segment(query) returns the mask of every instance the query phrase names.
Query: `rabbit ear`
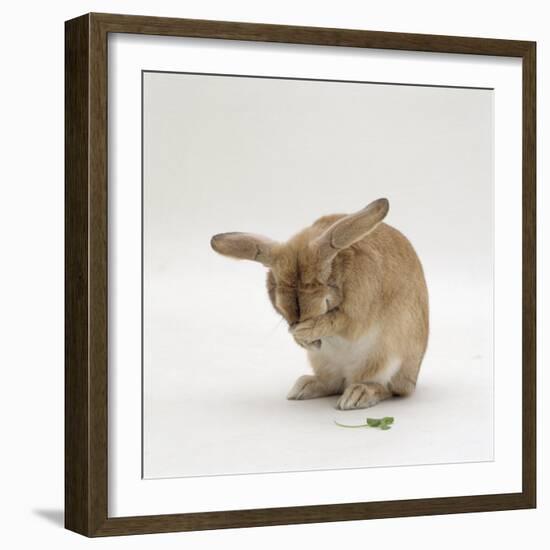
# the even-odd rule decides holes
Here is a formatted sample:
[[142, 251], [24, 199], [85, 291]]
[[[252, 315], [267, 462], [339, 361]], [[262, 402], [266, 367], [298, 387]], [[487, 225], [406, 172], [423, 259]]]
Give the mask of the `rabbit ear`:
[[350, 246], [364, 237], [378, 226], [387, 214], [389, 209], [389, 200], [382, 198], [371, 203], [360, 211], [340, 219], [327, 229], [321, 236], [316, 239], [315, 244], [318, 247], [320, 255], [327, 261], [331, 261], [339, 251]]
[[211, 247], [217, 252], [223, 255], [238, 259], [245, 259], [260, 262], [269, 268], [272, 262], [272, 250], [275, 242], [265, 237], [248, 233], [232, 232], [215, 235], [211, 239]]

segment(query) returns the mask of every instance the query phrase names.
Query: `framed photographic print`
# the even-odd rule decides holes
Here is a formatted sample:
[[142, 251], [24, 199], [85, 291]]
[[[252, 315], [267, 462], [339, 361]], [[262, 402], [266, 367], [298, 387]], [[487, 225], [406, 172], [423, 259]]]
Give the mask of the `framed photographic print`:
[[101, 14], [89, 14], [66, 22], [66, 528], [88, 536], [99, 536], [531, 508], [536, 505], [536, 434], [535, 42]]

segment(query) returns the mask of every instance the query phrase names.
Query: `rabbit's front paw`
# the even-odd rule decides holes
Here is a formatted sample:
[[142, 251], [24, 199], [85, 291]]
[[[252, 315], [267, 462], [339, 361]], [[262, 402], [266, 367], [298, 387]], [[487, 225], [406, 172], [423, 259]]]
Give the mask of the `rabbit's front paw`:
[[310, 319], [299, 323], [293, 327], [292, 327], [290, 331], [296, 342], [301, 346], [305, 348], [314, 347], [320, 347], [320, 336], [316, 330], [316, 323], [314, 319]]
[[379, 402], [381, 397], [375, 386], [374, 387], [368, 384], [352, 384], [346, 388], [337, 403], [336, 407], [341, 410], [365, 409], [372, 406]]
[[287, 395], [287, 399], [292, 400], [301, 400], [310, 399], [318, 397], [323, 397], [329, 395], [330, 393], [326, 387], [313, 375], [303, 375], [297, 379], [295, 383]]

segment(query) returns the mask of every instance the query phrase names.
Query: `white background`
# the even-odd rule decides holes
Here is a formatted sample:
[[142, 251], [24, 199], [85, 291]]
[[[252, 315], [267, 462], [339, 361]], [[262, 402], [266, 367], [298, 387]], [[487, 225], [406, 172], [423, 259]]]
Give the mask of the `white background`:
[[[153, 73], [144, 75], [144, 476], [150, 478], [486, 461], [493, 460], [493, 91], [487, 90]], [[386, 220], [410, 237], [423, 263], [430, 293], [431, 327], [429, 350], [423, 362], [417, 393], [410, 399], [389, 400], [368, 411], [369, 416], [397, 416], [397, 424], [382, 437], [336, 427], [332, 419], [353, 424], [365, 422], [366, 411], [336, 413], [334, 397], [295, 403], [284, 398], [298, 376], [311, 371], [304, 351], [296, 345], [267, 298], [264, 267], [256, 263], [231, 261], [214, 253], [208, 244], [212, 234], [236, 230], [256, 232], [283, 241], [324, 214], [358, 210], [379, 196], [389, 197], [391, 213]], [[134, 132], [121, 126], [112, 145], [115, 151], [125, 148]], [[123, 179], [139, 195], [140, 182], [123, 175], [111, 185], [116, 189]], [[123, 241], [111, 256], [118, 259], [129, 241]], [[373, 74], [368, 59], [360, 58], [366, 74]], [[519, 64], [511, 62], [511, 74], [522, 74]], [[116, 202], [124, 208], [133, 203], [121, 196]], [[506, 238], [506, 256], [512, 258], [510, 238]], [[513, 226], [506, 208], [506, 226]], [[118, 288], [128, 286], [124, 276]]]
[[[106, 547], [175, 547], [204, 548], [217, 544], [246, 548], [294, 545], [301, 537], [322, 547], [331, 548], [345, 541], [382, 546], [391, 532], [392, 548], [416, 539], [422, 548], [462, 548], [478, 535], [501, 548], [514, 548], [532, 538], [545, 536], [544, 518], [548, 513], [546, 476], [539, 472], [539, 510], [529, 511], [287, 527], [118, 539], [91, 542], [60, 529], [62, 503], [63, 409], [63, 275], [63, 187], [63, 20], [90, 10], [299, 24], [532, 39], [539, 41], [539, 150], [542, 154], [548, 126], [546, 81], [549, 69], [543, 70], [546, 44], [544, 3], [532, 2], [506, 4], [502, 2], [464, 2], [451, 6], [436, 2], [397, 2], [361, 6], [355, 2], [323, 3], [276, 2], [269, 5], [250, 2], [203, 2], [186, 2], [185, 9], [169, 2], [78, 2], [48, 5], [26, 2], [3, 13], [8, 24], [2, 37], [4, 75], [2, 91], [2, 134], [4, 150], [2, 169], [3, 195], [0, 205], [1, 247], [4, 256], [0, 302], [2, 306], [2, 366], [6, 374], [2, 388], [2, 471], [4, 475], [2, 509], [5, 520], [1, 538], [14, 548], [35, 544], [71, 548], [99, 543]], [[539, 449], [542, 457], [547, 444], [539, 429]], [[539, 392], [547, 388], [546, 376], [539, 376]], [[18, 21], [26, 20], [25, 33], [18, 30]], [[541, 425], [546, 419], [546, 409], [541, 406]], [[539, 220], [550, 213], [540, 208]], [[547, 197], [540, 192], [540, 206]], [[539, 170], [539, 183], [545, 178]]]

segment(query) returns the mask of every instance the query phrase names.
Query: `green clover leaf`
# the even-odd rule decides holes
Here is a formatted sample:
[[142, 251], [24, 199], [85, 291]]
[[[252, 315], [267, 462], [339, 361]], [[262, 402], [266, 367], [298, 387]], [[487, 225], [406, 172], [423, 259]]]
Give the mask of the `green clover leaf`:
[[385, 431], [390, 429], [392, 424], [394, 423], [394, 417], [373, 418], [367, 417], [365, 424], [353, 425], [349, 425], [340, 423], [334, 420], [335, 424], [340, 427], [351, 428], [378, 428]]

